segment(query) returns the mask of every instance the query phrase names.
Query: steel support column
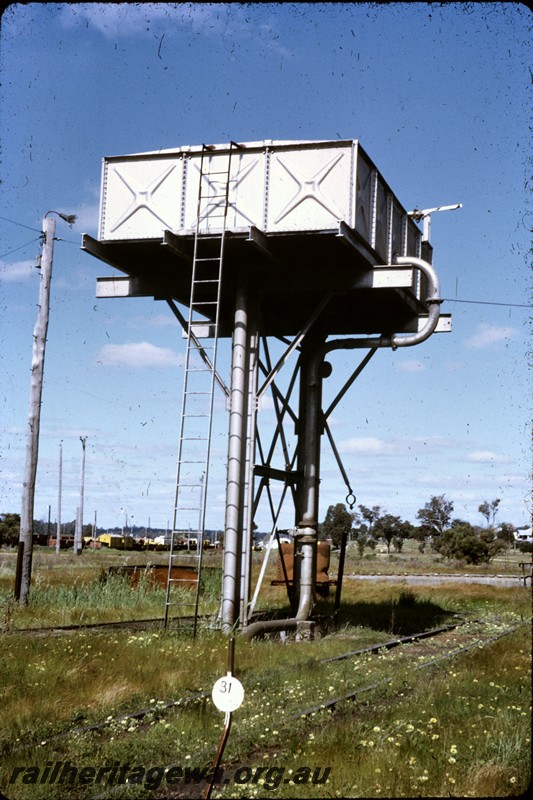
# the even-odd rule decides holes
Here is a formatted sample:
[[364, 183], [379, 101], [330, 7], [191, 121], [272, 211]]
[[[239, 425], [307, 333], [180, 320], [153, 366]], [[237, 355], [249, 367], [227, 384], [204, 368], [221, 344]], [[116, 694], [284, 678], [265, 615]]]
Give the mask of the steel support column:
[[228, 632], [233, 628], [238, 618], [240, 603], [241, 562], [243, 545], [244, 493], [246, 462], [246, 448], [248, 425], [248, 388], [249, 346], [248, 294], [245, 287], [241, 282], [236, 294], [232, 350], [227, 470], [226, 491], [226, 507], [224, 541], [221, 619], [222, 629]]
[[297, 514], [294, 550], [294, 601], [297, 620], [307, 620], [312, 610], [315, 600], [315, 581], [316, 571], [320, 459], [320, 440], [322, 424], [321, 402], [322, 398], [322, 358], [317, 357], [320, 347], [324, 341], [324, 337], [310, 336], [303, 342], [300, 378], [300, 409], [298, 429], [298, 462], [303, 478], [299, 486], [296, 513]]

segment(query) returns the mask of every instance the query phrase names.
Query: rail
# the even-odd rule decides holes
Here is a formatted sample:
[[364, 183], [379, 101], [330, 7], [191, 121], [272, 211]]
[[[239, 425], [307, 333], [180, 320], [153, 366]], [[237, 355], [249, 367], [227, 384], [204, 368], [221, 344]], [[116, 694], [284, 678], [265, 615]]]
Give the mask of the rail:
[[[165, 711], [183, 710], [197, 702], [205, 702], [211, 697], [211, 691], [202, 691], [169, 701], [158, 701], [157, 705], [141, 709], [116, 718], [84, 726], [78, 726], [50, 737], [36, 735], [32, 742], [22, 743], [9, 751], [14, 752], [27, 750], [66, 739], [74, 735], [81, 735], [105, 729], [114, 723], [131, 720], [140, 720], [157, 710], [158, 715]], [[385, 650], [389, 651], [395, 646], [413, 641], [438, 637], [466, 623], [466, 620], [452, 625], [424, 631], [394, 640], [390, 640], [323, 660], [318, 663], [323, 663], [360, 656], [366, 653], [381, 653]], [[304, 709], [279, 718], [276, 723], [286, 722], [309, 716], [321, 710], [333, 709], [338, 705], [348, 700], [355, 700], [361, 695], [390, 684], [394, 677], [387, 676], [373, 683], [320, 703], [312, 707]], [[428, 668], [444, 660], [456, 657], [473, 649], [485, 646], [516, 631], [521, 625], [516, 625], [496, 635], [483, 640], [478, 637], [470, 644], [438, 656], [413, 667], [414, 670]], [[478, 622], [481, 620], [469, 620], [469, 622]]]

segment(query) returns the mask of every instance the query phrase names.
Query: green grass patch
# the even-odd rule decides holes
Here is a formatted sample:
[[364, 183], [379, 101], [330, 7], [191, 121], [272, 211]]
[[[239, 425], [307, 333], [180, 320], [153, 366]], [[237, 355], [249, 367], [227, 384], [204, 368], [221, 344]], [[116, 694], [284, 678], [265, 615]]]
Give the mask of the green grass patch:
[[[514, 634], [421, 671], [413, 668], [429, 656], [415, 644], [335, 662], [323, 662], [327, 658], [386, 640], [393, 631], [392, 618], [405, 626], [432, 623], [456, 612], [473, 621], [449, 635], [449, 648], [460, 649], [465, 632], [496, 635], [531, 618], [529, 591], [468, 584], [413, 588], [352, 581], [346, 591], [346, 613], [338, 628], [313, 641], [283, 643], [273, 640], [236, 641], [235, 673], [245, 686], [245, 701], [235, 715], [223, 763], [228, 775], [239, 765], [284, 769], [286, 778], [303, 766], [332, 768], [327, 784], [265, 786], [261, 783], [219, 786], [213, 797], [360, 797], [505, 796], [523, 793], [529, 781], [531, 634], [525, 623]], [[65, 800], [65, 786], [9, 784], [14, 769], [69, 761], [73, 765], [99, 768], [118, 763], [142, 767], [180, 765], [208, 769], [216, 753], [224, 718], [207, 697], [165, 709], [166, 703], [207, 691], [227, 669], [227, 639], [220, 632], [201, 629], [196, 640], [172, 631], [108, 632], [80, 631], [51, 638], [14, 632], [3, 635], [0, 656], [0, 727], [2, 731], [0, 789], [12, 800]], [[302, 720], [298, 712], [371, 684], [377, 688], [338, 705], [335, 713], [320, 710]], [[106, 788], [76, 784], [68, 787], [68, 797], [89, 800]], [[165, 787], [153, 788], [131, 786], [126, 797], [166, 797]], [[138, 720], [126, 716], [145, 708], [148, 712]], [[91, 733], [80, 729], [93, 723], [102, 725]], [[117, 593], [139, 591], [118, 585], [114, 589]], [[81, 584], [95, 592], [96, 582]], [[195, 793], [181, 796], [201, 797], [203, 786]], [[76, 599], [85, 597], [78, 585]]]

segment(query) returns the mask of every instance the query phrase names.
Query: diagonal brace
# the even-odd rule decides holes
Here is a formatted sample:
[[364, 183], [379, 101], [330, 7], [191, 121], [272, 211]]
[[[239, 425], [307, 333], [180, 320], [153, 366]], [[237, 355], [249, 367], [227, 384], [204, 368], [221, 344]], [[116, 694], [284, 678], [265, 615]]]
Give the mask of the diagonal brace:
[[214, 370], [212, 362], [202, 346], [199, 340], [193, 332], [192, 330], [189, 331], [189, 326], [185, 318], [178, 309], [173, 300], [166, 298], [169, 306], [181, 325], [185, 332], [188, 332], [202, 359], [211, 371], [214, 371], [214, 375], [215, 379], [226, 396], [229, 397], [229, 390], [222, 378], [216, 370]]

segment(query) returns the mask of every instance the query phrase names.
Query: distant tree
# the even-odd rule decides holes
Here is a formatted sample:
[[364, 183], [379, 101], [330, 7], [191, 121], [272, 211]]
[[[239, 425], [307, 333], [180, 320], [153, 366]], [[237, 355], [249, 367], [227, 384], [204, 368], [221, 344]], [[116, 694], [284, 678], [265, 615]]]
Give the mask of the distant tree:
[[364, 554], [365, 547], [367, 547], [374, 551], [376, 545], [376, 541], [368, 531], [368, 528], [364, 523], [360, 528], [356, 529], [356, 536], [355, 540], [358, 550], [359, 557], [362, 558]]
[[491, 502], [485, 501], [478, 507], [478, 510], [483, 516], [486, 520], [488, 528], [493, 528], [496, 516], [500, 502], [500, 499], [496, 499]]
[[48, 534], [48, 522], [44, 520], [33, 520], [33, 536], [39, 535]]
[[20, 532], [20, 514], [10, 513], [7, 513], [0, 515], [0, 545], [16, 546], [18, 544]]
[[410, 523], [402, 521], [400, 517], [387, 514], [375, 520], [374, 529], [374, 535], [384, 538], [389, 554], [391, 545], [395, 539], [402, 539], [403, 545], [403, 539], [408, 537], [411, 529]]
[[514, 543], [515, 539], [515, 534], [516, 530], [514, 526], [510, 523], [503, 522], [499, 527], [496, 533], [497, 538], [510, 545]]
[[376, 505], [371, 508], [359, 504], [359, 514], [356, 513], [356, 519], [358, 518], [364, 520], [367, 526], [368, 533], [373, 536], [375, 524], [381, 515], [381, 507]]
[[327, 511], [325, 519], [321, 527], [321, 531], [323, 536], [331, 539], [335, 547], [340, 547], [343, 538], [343, 534], [347, 536], [352, 529], [353, 517], [342, 502], [335, 505], [330, 505]]
[[381, 506], [375, 506], [371, 508], [362, 505], [358, 505], [359, 511], [353, 514], [355, 525], [354, 531], [356, 536], [356, 543], [358, 548], [359, 556], [363, 557], [365, 547], [375, 548], [376, 544], [376, 540], [374, 536], [375, 525], [381, 514]]
[[487, 535], [487, 531], [474, 527], [470, 523], [455, 519], [452, 527], [444, 531], [435, 541], [434, 548], [448, 559], [462, 560], [469, 564], [488, 563], [505, 546], [502, 541], [496, 539], [491, 535]]
[[425, 532], [425, 536], [440, 536], [449, 524], [453, 507], [453, 502], [446, 499], [444, 494], [439, 496], [434, 496], [417, 512], [416, 516], [421, 522], [421, 526]]
[[403, 548], [404, 538], [401, 536], [394, 536], [392, 542], [394, 548], [397, 553], [401, 553]]

